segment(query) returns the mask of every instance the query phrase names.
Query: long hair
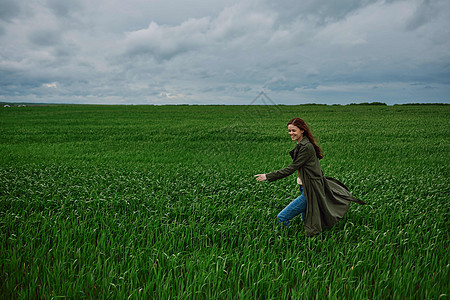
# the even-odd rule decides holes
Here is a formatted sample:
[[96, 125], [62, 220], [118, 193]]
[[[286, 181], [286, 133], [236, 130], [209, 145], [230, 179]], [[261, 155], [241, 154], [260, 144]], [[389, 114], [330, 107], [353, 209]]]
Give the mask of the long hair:
[[314, 138], [309, 128], [306, 123], [302, 119], [298, 118], [294, 118], [289, 121], [287, 125], [291, 124], [297, 127], [301, 130], [304, 130], [303, 135], [307, 137], [314, 147], [316, 152], [316, 156], [320, 159], [324, 158], [322, 152], [320, 148], [316, 143]]

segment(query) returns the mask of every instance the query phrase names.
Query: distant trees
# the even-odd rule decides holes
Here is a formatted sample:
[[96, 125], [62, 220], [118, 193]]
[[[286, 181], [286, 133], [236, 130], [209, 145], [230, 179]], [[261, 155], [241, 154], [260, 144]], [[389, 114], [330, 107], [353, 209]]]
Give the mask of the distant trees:
[[385, 106], [388, 104], [381, 102], [363, 102], [361, 103], [352, 103], [349, 105], [372, 105]]

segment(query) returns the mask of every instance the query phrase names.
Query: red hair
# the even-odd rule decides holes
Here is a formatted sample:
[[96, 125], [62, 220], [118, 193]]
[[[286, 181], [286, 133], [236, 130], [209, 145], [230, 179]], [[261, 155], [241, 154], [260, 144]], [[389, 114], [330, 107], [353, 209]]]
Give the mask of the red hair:
[[316, 156], [320, 159], [324, 158], [322, 152], [320, 148], [316, 143], [314, 138], [309, 128], [306, 123], [302, 119], [298, 118], [294, 118], [289, 121], [287, 125], [291, 124], [297, 127], [301, 130], [304, 130], [303, 135], [307, 137], [314, 147], [316, 152]]

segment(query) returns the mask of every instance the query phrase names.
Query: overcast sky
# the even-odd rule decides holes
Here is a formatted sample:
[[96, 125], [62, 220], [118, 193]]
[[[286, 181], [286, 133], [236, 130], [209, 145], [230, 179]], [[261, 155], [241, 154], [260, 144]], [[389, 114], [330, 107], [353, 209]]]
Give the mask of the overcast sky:
[[450, 103], [450, 0], [414, 0], [400, 1], [345, 0], [335, 1], [323, 0], [273, 1], [193, 0], [0, 0], [0, 101], [25, 102], [120, 104], [248, 104], [263, 90], [276, 104], [326, 103], [331, 104], [381, 101], [389, 104], [416, 102], [439, 102]]

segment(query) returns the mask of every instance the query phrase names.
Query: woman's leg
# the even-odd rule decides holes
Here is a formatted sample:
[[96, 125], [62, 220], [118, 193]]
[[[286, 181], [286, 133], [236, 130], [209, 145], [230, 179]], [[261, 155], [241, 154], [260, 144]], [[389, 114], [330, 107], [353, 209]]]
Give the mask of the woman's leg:
[[298, 186], [300, 187], [301, 195], [294, 200], [278, 214], [277, 218], [278, 222], [283, 224], [288, 227], [290, 226], [290, 225], [289, 221], [296, 216], [300, 214], [302, 214], [303, 218], [303, 214], [306, 210], [306, 200], [304, 195], [302, 186]]

